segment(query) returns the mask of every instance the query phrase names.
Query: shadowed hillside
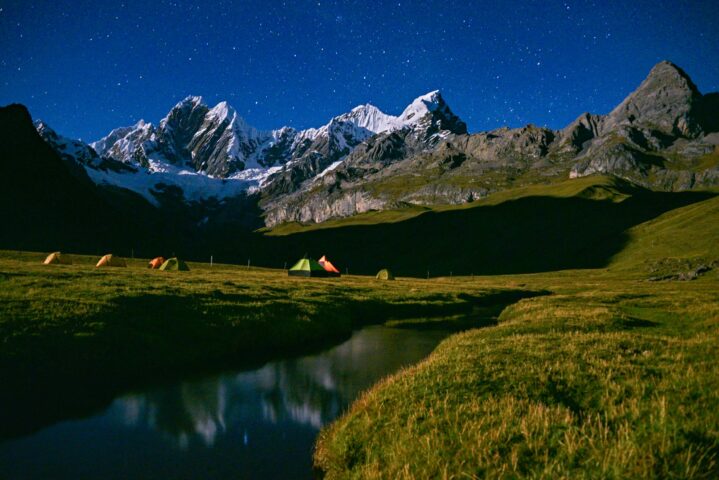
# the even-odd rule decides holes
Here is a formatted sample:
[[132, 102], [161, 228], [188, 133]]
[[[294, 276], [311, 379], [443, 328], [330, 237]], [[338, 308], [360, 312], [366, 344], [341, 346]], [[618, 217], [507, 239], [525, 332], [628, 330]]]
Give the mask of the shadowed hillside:
[[0, 231], [0, 248], [28, 250], [65, 250], [84, 253], [99, 254], [112, 250], [129, 257], [132, 252], [148, 256], [167, 245], [168, 250], [175, 246], [168, 243], [168, 239], [183, 238], [183, 224], [170, 214], [160, 214], [142, 197], [128, 190], [115, 187], [99, 188], [88, 176], [84, 169], [73, 161], [63, 158], [42, 139], [34, 127], [29, 113], [23, 105], [15, 104], [0, 108], [0, 220], [2, 224]]
[[[26, 108], [19, 104], [0, 108], [0, 218], [4, 227], [0, 230], [0, 248], [13, 248], [29, 250], [60, 249], [98, 253], [104, 250], [127, 245], [131, 238], [142, 237], [145, 245], [152, 245], [158, 235], [151, 229], [145, 228], [149, 205], [137, 195], [122, 192], [100, 191], [83, 170], [76, 165], [63, 160], [37, 133]], [[128, 205], [132, 208], [130, 215], [123, 209]]]
[[[666, 193], [650, 191], [619, 180], [599, 176], [592, 184], [578, 183], [582, 188], [571, 192], [572, 181], [556, 186], [557, 196], [550, 196], [552, 187], [543, 187], [545, 196], [531, 196], [531, 190], [514, 199], [505, 193], [504, 202], [480, 204], [472, 207], [409, 213], [407, 220], [369, 225], [352, 225], [315, 229], [267, 239], [274, 252], [288, 252], [288, 263], [306, 252], [311, 256], [330, 255], [336, 265], [353, 273], [371, 274], [383, 267], [393, 268], [398, 275], [419, 276], [433, 276], [538, 272], [574, 268], [593, 268], [606, 266], [614, 255], [621, 251], [628, 239], [627, 230], [671, 210], [713, 197], [709, 192]], [[277, 256], [262, 259], [280, 266], [284, 260]]]

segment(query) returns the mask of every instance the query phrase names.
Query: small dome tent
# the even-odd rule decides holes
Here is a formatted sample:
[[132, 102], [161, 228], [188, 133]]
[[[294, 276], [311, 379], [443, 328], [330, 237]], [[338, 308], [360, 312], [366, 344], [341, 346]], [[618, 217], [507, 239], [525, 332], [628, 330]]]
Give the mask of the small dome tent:
[[96, 267], [127, 267], [126, 263], [122, 258], [116, 257], [111, 254], [106, 254], [100, 259], [96, 265]]
[[166, 271], [189, 271], [189, 268], [185, 262], [175, 257], [173, 257], [166, 260], [159, 268], [159, 270]]
[[334, 276], [338, 277], [341, 276], [340, 271], [325, 257], [327, 256], [323, 256], [317, 261], [327, 272], [329, 276]]
[[296, 263], [288, 272], [288, 276], [320, 277], [328, 277], [328, 272], [318, 262], [312, 259], [304, 258]]
[[376, 279], [383, 280], [395, 280], [395, 278], [392, 272], [388, 269], [381, 269], [376, 275]]
[[164, 257], [160, 256], [151, 260], [148, 264], [148, 268], [153, 269], [159, 269], [166, 260]]
[[44, 265], [56, 264], [71, 265], [72, 261], [68, 258], [62, 256], [61, 252], [53, 252], [47, 256], [43, 263]]

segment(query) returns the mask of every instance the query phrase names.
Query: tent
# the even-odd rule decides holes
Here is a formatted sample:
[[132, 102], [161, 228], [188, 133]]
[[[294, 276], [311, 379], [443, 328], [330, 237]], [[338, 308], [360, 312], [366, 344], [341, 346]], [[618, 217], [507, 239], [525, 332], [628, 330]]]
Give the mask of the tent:
[[376, 279], [385, 280], [395, 280], [395, 278], [392, 272], [388, 269], [381, 269], [376, 275]]
[[164, 257], [160, 256], [151, 260], [148, 264], [148, 268], [154, 269], [158, 269], [166, 260]]
[[288, 275], [293, 276], [318, 277], [327, 277], [328, 273], [317, 261], [307, 258], [303, 258], [296, 263], [288, 272]]
[[106, 254], [100, 259], [96, 265], [96, 267], [127, 267], [126, 262], [122, 259], [118, 257], [115, 257], [111, 254]]
[[43, 263], [47, 265], [52, 264], [60, 264], [71, 265], [72, 261], [68, 258], [61, 255], [61, 252], [53, 252], [47, 256]]
[[185, 262], [175, 257], [173, 257], [166, 260], [159, 268], [159, 270], [168, 271], [189, 271], [189, 268]]
[[329, 276], [335, 276], [339, 277], [341, 275], [339, 270], [327, 259], [326, 260], [326, 256], [322, 256], [318, 261], [319, 264], [327, 271]]

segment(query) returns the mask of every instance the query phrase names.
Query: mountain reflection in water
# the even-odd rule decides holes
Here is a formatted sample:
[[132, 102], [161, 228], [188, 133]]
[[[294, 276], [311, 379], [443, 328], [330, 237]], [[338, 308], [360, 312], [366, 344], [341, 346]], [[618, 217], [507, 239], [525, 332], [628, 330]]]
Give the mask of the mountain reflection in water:
[[[337, 417], [364, 390], [385, 376], [428, 355], [440, 340], [446, 336], [445, 332], [401, 330], [382, 327], [370, 327], [355, 333], [347, 342], [320, 354], [269, 363], [255, 370], [220, 375], [153, 388], [117, 398], [107, 410], [91, 418], [64, 422], [27, 437], [0, 444], [0, 472], [11, 478], [72, 478], [86, 474], [108, 478], [149, 478], [159, 475], [180, 475], [184, 478], [222, 478], [230, 474], [244, 478], [311, 478], [311, 453], [315, 437], [320, 428]], [[89, 457], [81, 453], [86, 441], [91, 441], [95, 456]], [[42, 469], [32, 459], [43, 458]]]

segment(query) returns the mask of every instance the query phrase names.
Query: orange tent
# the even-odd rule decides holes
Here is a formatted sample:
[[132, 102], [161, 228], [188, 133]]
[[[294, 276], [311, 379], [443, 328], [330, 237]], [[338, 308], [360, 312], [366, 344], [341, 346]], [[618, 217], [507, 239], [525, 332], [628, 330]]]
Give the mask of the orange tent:
[[166, 260], [164, 257], [160, 256], [151, 260], [148, 264], [148, 268], [155, 269], [159, 269], [159, 268]]
[[43, 263], [47, 265], [52, 264], [62, 264], [71, 265], [72, 261], [68, 258], [62, 256], [60, 252], [55, 252], [50, 254], [49, 254]]
[[339, 276], [341, 275], [339, 270], [324, 256], [322, 256], [318, 261], [319, 264], [327, 271], [329, 275], [334, 276]]
[[96, 267], [125, 267], [127, 266], [124, 260], [120, 258], [115, 257], [111, 254], [107, 254], [100, 259], [96, 265]]

